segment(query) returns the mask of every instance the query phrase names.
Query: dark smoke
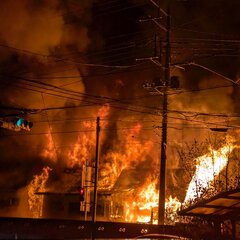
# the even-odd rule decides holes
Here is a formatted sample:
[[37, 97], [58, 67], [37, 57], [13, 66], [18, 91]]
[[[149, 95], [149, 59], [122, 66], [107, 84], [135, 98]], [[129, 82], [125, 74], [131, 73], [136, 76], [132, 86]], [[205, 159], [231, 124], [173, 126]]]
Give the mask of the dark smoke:
[[[81, 80], [81, 75], [78, 68], [74, 66], [69, 66], [63, 63], [57, 63], [50, 58], [44, 57], [49, 55], [58, 57], [59, 49], [64, 54], [69, 53], [72, 47], [76, 51], [81, 52], [85, 50], [90, 41], [88, 36], [87, 23], [90, 17], [88, 8], [92, 5], [90, 1], [82, 2], [80, 9], [74, 9], [74, 6], [67, 2], [63, 4], [59, 0], [43, 1], [26, 0], [22, 1], [1, 1], [0, 26], [0, 40], [1, 46], [0, 50], [1, 54], [0, 63], [0, 81], [2, 89], [0, 100], [2, 106], [7, 106], [22, 109], [41, 109], [49, 107], [68, 106], [73, 104], [72, 101], [46, 94], [40, 94], [46, 90], [34, 87], [35, 84], [25, 81], [25, 80], [41, 78], [39, 81], [54, 85], [65, 84], [73, 80], [66, 78], [64, 82], [53, 78], [58, 75], [62, 77], [72, 75], [79, 76], [79, 82], [67, 88], [77, 89], [81, 92], [84, 92], [84, 87]], [[1, 129], [1, 176], [0, 187], [14, 189], [25, 186], [31, 181], [33, 176], [40, 173], [43, 166], [49, 165], [54, 167], [54, 163], [50, 159], [44, 158], [42, 153], [47, 146], [47, 140], [45, 134], [35, 135], [37, 133], [47, 133], [48, 129], [48, 124], [40, 121], [46, 121], [50, 118], [56, 118], [71, 117], [72, 114], [54, 111], [37, 115], [24, 115], [30, 120], [34, 122], [34, 130], [32, 135], [14, 136], [20, 133]], [[22, 111], [7, 111], [6, 109], [1, 111], [1, 115], [4, 120], [12, 119], [11, 115], [22, 116]], [[72, 11], [78, 13], [76, 21], [71, 24], [67, 24], [68, 15], [72, 15]], [[54, 135], [54, 141], [58, 142], [58, 136]], [[63, 123], [58, 130], [64, 129], [65, 125]], [[61, 154], [59, 157], [59, 164], [61, 167]], [[69, 141], [66, 137], [65, 141]]]

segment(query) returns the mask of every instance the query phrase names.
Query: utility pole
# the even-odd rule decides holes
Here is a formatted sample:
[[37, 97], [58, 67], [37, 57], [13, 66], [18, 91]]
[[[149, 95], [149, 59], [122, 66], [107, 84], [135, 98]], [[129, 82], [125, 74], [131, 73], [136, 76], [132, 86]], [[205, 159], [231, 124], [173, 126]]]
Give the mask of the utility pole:
[[167, 158], [166, 154], [167, 148], [167, 126], [168, 120], [167, 122], [168, 106], [168, 97], [167, 93], [170, 81], [170, 68], [171, 56], [170, 35], [170, 31], [171, 21], [170, 12], [169, 8], [168, 8], [166, 24], [166, 32], [165, 63], [163, 87], [163, 99], [162, 120], [162, 128], [161, 149], [160, 169], [159, 182], [160, 180], [159, 195], [158, 216], [158, 224], [164, 224], [165, 214], [165, 198], [166, 178], [166, 162]]
[[97, 191], [98, 175], [98, 171], [99, 153], [99, 142], [100, 124], [100, 119], [101, 118], [97, 117], [96, 124], [96, 148], [95, 163], [94, 170], [95, 168], [94, 177], [94, 187], [93, 204], [92, 222], [94, 224], [96, 222], [96, 218], [97, 202]]
[[[164, 224], [165, 214], [165, 206], [166, 172], [166, 166], [167, 158], [166, 154], [167, 148], [167, 130], [168, 118], [167, 120], [168, 114], [168, 90], [169, 86], [173, 87], [171, 83], [170, 84], [171, 78], [170, 74], [171, 60], [171, 51], [170, 34], [171, 26], [170, 5], [166, 13], [154, 0], [149, 0], [153, 5], [158, 8], [159, 14], [160, 12], [166, 17], [166, 25], [164, 26], [157, 21], [162, 18], [158, 17], [159, 18], [151, 18], [143, 20], [140, 20], [140, 22], [153, 21], [159, 28], [165, 32], [165, 41], [159, 42], [160, 56], [158, 57], [154, 56], [154, 57], [138, 59], [136, 60], [145, 60], [147, 59], [155, 63], [159, 67], [164, 69], [163, 79], [159, 83], [159, 85], [154, 85], [157, 83], [143, 85], [144, 87], [150, 90], [154, 90], [153, 94], [160, 94], [163, 96], [162, 107], [162, 128], [161, 147], [161, 151], [159, 169], [159, 193], [158, 216], [158, 224]], [[164, 64], [161, 63], [162, 57], [162, 50], [165, 49], [165, 55]], [[155, 34], [155, 44], [157, 39]], [[155, 54], [157, 48], [155, 45]]]

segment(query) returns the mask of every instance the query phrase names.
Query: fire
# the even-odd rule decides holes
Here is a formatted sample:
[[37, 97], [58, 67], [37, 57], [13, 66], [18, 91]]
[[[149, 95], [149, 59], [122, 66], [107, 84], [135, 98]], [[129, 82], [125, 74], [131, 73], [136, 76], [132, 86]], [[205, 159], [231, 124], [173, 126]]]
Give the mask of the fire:
[[34, 176], [32, 181], [30, 183], [27, 188], [28, 190], [28, 199], [29, 209], [33, 216], [34, 217], [38, 217], [42, 216], [43, 197], [43, 195], [36, 195], [36, 192], [43, 192], [45, 189], [46, 183], [48, 179], [49, 175], [49, 173], [52, 169], [48, 167], [44, 167], [41, 174], [37, 175]]
[[[159, 199], [159, 192], [156, 186], [157, 181], [148, 182], [150, 180], [147, 180], [148, 184], [147, 182], [144, 186], [142, 186], [140, 191], [132, 198], [128, 198], [125, 203], [124, 208], [125, 206], [125, 221], [130, 222], [135, 222], [150, 223], [157, 224], [158, 205]], [[180, 201], [175, 197], [169, 196], [165, 203], [166, 214], [166, 218], [168, 223], [174, 223], [177, 219], [177, 212], [181, 206]]]
[[[96, 135], [95, 131], [96, 127], [95, 128], [96, 124], [94, 121], [88, 120], [90, 121], [84, 121], [82, 124], [84, 131], [79, 135], [77, 140], [73, 147], [73, 149], [68, 152], [68, 163], [69, 167], [80, 166], [84, 165], [85, 164], [87, 160], [91, 160], [93, 155], [96, 142]], [[100, 116], [101, 126], [106, 126], [107, 122], [105, 121], [101, 121], [101, 118], [107, 117], [109, 114], [109, 110], [110, 108], [108, 104], [106, 104], [101, 107], [98, 111], [98, 116]]]
[[102, 188], [106, 188], [111, 189], [119, 176], [124, 169], [133, 168], [137, 165], [142, 161], [145, 160], [146, 155], [152, 150], [153, 144], [149, 139], [143, 143], [138, 139], [136, 137], [139, 133], [141, 129], [141, 125], [138, 123], [129, 130], [122, 134], [123, 139], [117, 148], [117, 150], [109, 152], [103, 156], [104, 167], [103, 165], [100, 173], [101, 177], [99, 179], [99, 186]]
[[139, 197], [141, 200], [138, 205], [140, 209], [150, 209], [158, 206], [158, 192], [156, 190], [156, 182], [153, 182], [147, 185], [147, 186], [142, 188], [141, 192], [139, 193]]
[[98, 111], [98, 115], [100, 118], [101, 119], [108, 116], [109, 114], [110, 108], [109, 104], [106, 104], [102, 106]]
[[48, 142], [48, 144], [46, 148], [44, 150], [42, 154], [43, 157], [46, 158], [47, 158], [55, 162], [57, 159], [57, 154], [56, 150], [52, 136], [51, 132], [52, 130], [50, 129], [52, 128], [48, 129], [48, 133], [46, 134]]
[[219, 175], [219, 174], [226, 166], [228, 162], [228, 157], [230, 153], [231, 153], [235, 146], [230, 142], [224, 146], [217, 150], [210, 150], [210, 153], [204, 155], [197, 158], [197, 164], [195, 173], [189, 185], [185, 199], [184, 203], [186, 203], [199, 197], [205, 189], [209, 188], [209, 186], [214, 179], [215, 176]]
[[[141, 165], [151, 154], [154, 145], [151, 140], [143, 140], [139, 137], [142, 127], [140, 123], [137, 123], [126, 130], [119, 132], [119, 141], [112, 151], [110, 151], [103, 155], [100, 160], [99, 178], [98, 187], [104, 189], [112, 189], [121, 173], [125, 169], [134, 170], [142, 166]], [[141, 185], [125, 193], [122, 193], [123, 196], [122, 205], [124, 209], [123, 214], [124, 221], [133, 222], [157, 223], [159, 190], [157, 186], [158, 180], [155, 175], [158, 169], [153, 167], [158, 163], [154, 160], [152, 160], [148, 163], [156, 170], [151, 171], [150, 175], [145, 175], [146, 180], [141, 182]], [[83, 166], [88, 159], [90, 162], [95, 154], [96, 136], [96, 122], [92, 120], [81, 122], [81, 126], [84, 130], [79, 135], [76, 142], [68, 153], [67, 165], [70, 167]], [[29, 186], [29, 206], [35, 217], [41, 215], [41, 209], [43, 198], [43, 196], [35, 195], [35, 191], [43, 191], [50, 171], [50, 168], [44, 168], [42, 174], [35, 176]], [[170, 197], [166, 201], [166, 211], [169, 219], [173, 222], [175, 221], [176, 213], [180, 205], [180, 203], [177, 198]], [[109, 105], [104, 105], [98, 112], [98, 116], [100, 116], [100, 124], [102, 130], [108, 123]], [[54, 150], [54, 144], [51, 136], [51, 132], [48, 132], [48, 138], [49, 142], [48, 147], [44, 152], [45, 156], [56, 160], [56, 153]], [[101, 133], [101, 139], [106, 136], [103, 130]], [[151, 169], [151, 166], [147, 166]]]
[[170, 224], [174, 223], [178, 221], [178, 216], [177, 211], [179, 211], [181, 207], [181, 202], [176, 198], [178, 197], [173, 198], [171, 195], [166, 202], [165, 204], [166, 214], [166, 220], [168, 224]]
[[144, 223], [151, 222], [156, 222], [156, 219], [153, 219], [153, 213], [154, 209], [157, 209], [158, 203], [158, 192], [156, 189], [156, 183], [155, 181], [150, 183], [143, 186], [143, 187], [137, 197], [137, 199], [136, 206], [139, 211], [137, 215], [136, 216], [136, 221], [139, 222], [146, 222]]
[[95, 143], [94, 133], [90, 132], [88, 133], [84, 133], [81, 135], [79, 135], [77, 141], [73, 147], [73, 148], [68, 154], [69, 163], [70, 167], [79, 166], [85, 164], [86, 160], [91, 159], [92, 151], [93, 151], [93, 147]]

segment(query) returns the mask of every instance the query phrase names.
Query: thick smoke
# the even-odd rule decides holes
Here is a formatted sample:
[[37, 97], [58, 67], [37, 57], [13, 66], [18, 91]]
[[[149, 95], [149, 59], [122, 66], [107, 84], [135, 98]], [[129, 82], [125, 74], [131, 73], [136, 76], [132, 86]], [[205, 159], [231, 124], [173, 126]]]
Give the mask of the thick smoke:
[[58, 1], [43, 1], [39, 2], [27, 0], [19, 1], [9, 0], [11, 1], [1, 1], [1, 10], [0, 17], [2, 20], [0, 25], [1, 33], [1, 41], [7, 44], [16, 48], [24, 49], [35, 52], [48, 54], [51, 49], [59, 45], [62, 38], [63, 24], [64, 22], [59, 8]]
[[[69, 54], [73, 50], [80, 53], [84, 51], [90, 42], [86, 25], [90, 17], [85, 12], [91, 5], [90, 1], [84, 2], [77, 10], [78, 18], [71, 24], [67, 24], [68, 16], [77, 11], [70, 3], [65, 5], [58, 1], [53, 0], [49, 1], [36, 1], [32, 0], [14, 1], [1, 1], [0, 26], [0, 53], [1, 75], [0, 80], [2, 87], [2, 92], [0, 100], [2, 106], [8, 106], [17, 108], [38, 109], [74, 105], [79, 105], [81, 102], [81, 96], [77, 102], [67, 98], [62, 97], [60, 92], [57, 97], [55, 92], [49, 91], [41, 85], [36, 88], [36, 84], [27, 81], [40, 81], [50, 85], [63, 86], [68, 90], [72, 90], [84, 92], [84, 86], [81, 77], [80, 69], [72, 64], [60, 61], [56, 62], [55, 59], [62, 57], [59, 53], [64, 54]], [[5, 136], [19, 134], [1, 129], [1, 178], [0, 182], [1, 188], [5, 188], [16, 189], [27, 184], [31, 180], [33, 175], [39, 173], [44, 165], [54, 165], [50, 159], [43, 156], [44, 149], [48, 147], [48, 138], [43, 133], [47, 133], [49, 129], [61, 131], [66, 126], [62, 124], [55, 129], [47, 123], [49, 119], [59, 119], [67, 117], [71, 118], [74, 113], [62, 112], [56, 110], [34, 114], [24, 116], [34, 122], [34, 129], [32, 135], [24, 136]], [[61, 142], [58, 135], [52, 135], [55, 150]], [[4, 120], [10, 119], [8, 110], [1, 113]], [[74, 79], [68, 79], [68, 76], [74, 76]], [[21, 111], [15, 114], [21, 116]], [[68, 84], [74, 81], [74, 84]]]
[[[225, 117], [231, 115], [239, 112], [239, 88], [230, 82], [227, 78], [237, 81], [239, 70], [239, 57], [229, 57], [228, 52], [221, 51], [222, 55], [226, 55], [226, 57], [214, 57], [214, 53], [209, 57], [200, 56], [201, 54], [210, 55], [210, 52], [224, 47], [219, 44], [207, 48], [204, 44], [204, 39], [210, 39], [216, 42], [222, 39], [239, 40], [239, 35], [236, 27], [239, 23], [238, 13], [239, 1], [208, 1], [192, 1], [172, 1], [172, 6], [171, 10], [173, 31], [172, 32], [173, 41], [180, 41], [180, 45], [174, 45], [172, 49], [172, 62], [182, 63], [195, 62], [210, 69], [210, 71], [201, 67], [184, 65], [182, 69], [172, 68], [171, 74], [179, 76], [180, 82], [180, 90], [170, 92], [169, 99], [169, 109], [180, 111], [186, 111], [186, 113], [170, 113], [168, 121], [169, 125], [168, 134], [168, 165], [169, 169], [168, 182], [171, 194], [175, 194], [179, 188], [179, 184], [183, 182], [181, 164], [176, 149], [183, 149], [188, 144], [193, 144], [196, 140], [198, 143], [205, 142], [209, 138], [221, 140], [226, 134], [222, 133], [211, 132], [210, 128], [230, 127], [240, 123], [234, 118]], [[226, 116], [219, 116], [215, 117], [210, 115], [203, 116], [198, 114], [200, 112], [222, 114]], [[211, 72], [212, 70], [227, 77], [225, 79]], [[198, 45], [194, 45], [194, 38], [201, 39]], [[239, 51], [237, 46], [233, 54], [238, 55]], [[166, 8], [170, 1], [162, 1]], [[192, 54], [198, 49], [202, 48], [206, 50], [199, 50], [196, 55]], [[182, 186], [182, 195], [186, 186]], [[190, 43], [184, 45], [185, 41]], [[231, 48], [235, 48], [230, 43]]]

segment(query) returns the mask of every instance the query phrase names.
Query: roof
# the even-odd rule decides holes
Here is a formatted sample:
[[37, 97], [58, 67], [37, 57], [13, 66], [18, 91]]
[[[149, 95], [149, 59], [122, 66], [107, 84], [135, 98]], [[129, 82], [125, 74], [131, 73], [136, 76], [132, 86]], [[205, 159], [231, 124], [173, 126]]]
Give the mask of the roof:
[[237, 189], [228, 191], [221, 193], [218, 194], [208, 199], [202, 200], [193, 205], [190, 206], [178, 212], [179, 215], [184, 216], [197, 216], [207, 218], [225, 219], [229, 219], [237, 217], [240, 213], [240, 188]]

